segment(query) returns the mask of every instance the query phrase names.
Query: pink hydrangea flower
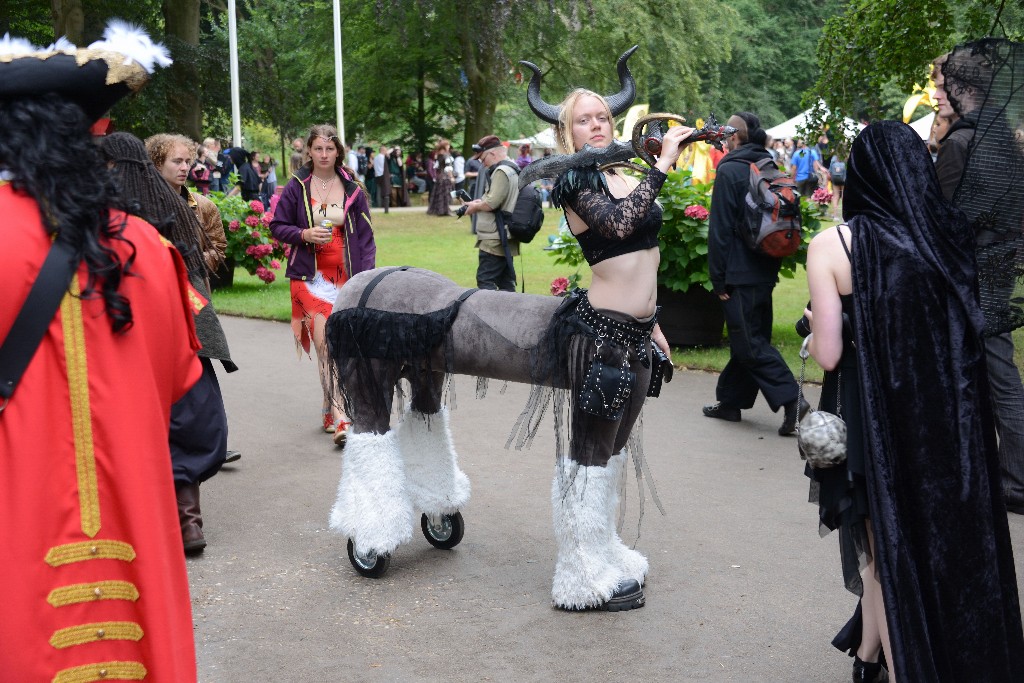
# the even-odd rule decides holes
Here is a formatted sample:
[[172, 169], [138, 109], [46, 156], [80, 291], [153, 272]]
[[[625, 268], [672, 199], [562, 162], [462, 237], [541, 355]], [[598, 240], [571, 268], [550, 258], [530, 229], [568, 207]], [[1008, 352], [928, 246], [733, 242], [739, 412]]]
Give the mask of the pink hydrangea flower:
[[689, 205], [684, 211], [684, 215], [689, 218], [701, 221], [707, 220], [709, 213], [707, 209], [700, 205]]
[[239, 230], [241, 223], [237, 220], [233, 220], [229, 222], [228, 227], [230, 231], [234, 232]]
[[269, 226], [271, 222], [272, 218], [271, 214], [265, 212], [260, 218], [260, 222], [265, 226]]
[[557, 277], [551, 283], [550, 290], [552, 295], [557, 296], [564, 296], [569, 286], [569, 280], [564, 277]]
[[264, 208], [263, 203], [257, 200], [253, 200], [249, 202], [249, 206], [250, 210], [258, 214], [262, 214], [264, 212]]
[[256, 227], [260, 225], [260, 221], [258, 217], [254, 215], [250, 215], [245, 218], [245, 224], [250, 227]]
[[258, 240], [262, 238], [262, 237], [261, 233], [257, 230], [253, 230], [251, 233], [252, 238]]
[[266, 283], [272, 283], [276, 279], [276, 275], [271, 271], [264, 266], [258, 266], [256, 269], [256, 274], [260, 279]]
[[247, 247], [246, 246], [245, 252], [247, 255], [256, 257], [255, 256], [256, 245], [251, 245]]
[[280, 261], [276, 259], [272, 259], [270, 263], [270, 267], [275, 270], [280, 269], [281, 265]]
[[813, 193], [811, 197], [812, 201], [820, 205], [826, 205], [831, 203], [833, 196], [833, 194], [824, 188], [818, 188]]

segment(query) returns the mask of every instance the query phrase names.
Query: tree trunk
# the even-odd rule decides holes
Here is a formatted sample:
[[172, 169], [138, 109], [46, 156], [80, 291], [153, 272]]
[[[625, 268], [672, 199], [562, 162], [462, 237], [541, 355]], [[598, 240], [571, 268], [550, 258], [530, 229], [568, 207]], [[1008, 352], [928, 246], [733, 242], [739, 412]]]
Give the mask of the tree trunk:
[[479, 49], [473, 35], [464, 29], [459, 35], [463, 58], [462, 63], [468, 84], [466, 121], [463, 148], [468, 149], [482, 137], [494, 133], [493, 123], [497, 97], [496, 56], [494, 52], [486, 49]]
[[75, 46], [82, 46], [84, 30], [84, 13], [81, 0], [51, 0], [51, 5], [55, 39], [65, 35]]
[[195, 62], [200, 33], [200, 0], [164, 0], [163, 9], [165, 33], [173, 53], [174, 62], [168, 73], [172, 86], [168, 95], [167, 110], [172, 132], [178, 132], [197, 140], [202, 139], [202, 112], [198, 74]]

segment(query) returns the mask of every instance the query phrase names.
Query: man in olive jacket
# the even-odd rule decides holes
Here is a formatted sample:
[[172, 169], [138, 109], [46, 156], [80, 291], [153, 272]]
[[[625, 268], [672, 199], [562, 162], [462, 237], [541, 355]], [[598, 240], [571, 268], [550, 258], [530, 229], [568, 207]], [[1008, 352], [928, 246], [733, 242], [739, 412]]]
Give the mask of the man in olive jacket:
[[[746, 111], [732, 116], [728, 123], [739, 131], [728, 141], [729, 152], [719, 163], [712, 194], [709, 224], [709, 276], [724, 311], [730, 345], [730, 360], [720, 375], [716, 390], [717, 403], [702, 408], [705, 416], [735, 422], [741, 421], [741, 410], [752, 407], [760, 390], [773, 412], [784, 407], [784, 421], [778, 431], [781, 436], [794, 433], [798, 418], [798, 386], [792, 373], [778, 351], [771, 344], [773, 316], [772, 293], [777, 282], [781, 260], [755, 252], [746, 245], [740, 232], [746, 221], [745, 196], [748, 190], [751, 164], [771, 156], [765, 146], [766, 135], [757, 116]], [[799, 412], [801, 418], [808, 408], [805, 401]]]

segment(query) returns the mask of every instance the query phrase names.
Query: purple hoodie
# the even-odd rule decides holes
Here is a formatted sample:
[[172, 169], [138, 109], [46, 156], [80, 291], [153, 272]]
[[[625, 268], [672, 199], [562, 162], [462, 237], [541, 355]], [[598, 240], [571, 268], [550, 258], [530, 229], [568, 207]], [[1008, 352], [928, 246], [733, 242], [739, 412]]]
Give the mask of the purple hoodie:
[[[313, 226], [309, 187], [312, 175], [309, 167], [303, 167], [289, 180], [278, 202], [270, 228], [272, 235], [281, 242], [292, 245], [285, 276], [294, 280], [311, 280], [316, 274], [315, 245], [303, 242], [301, 238], [302, 231]], [[358, 273], [375, 267], [376, 248], [369, 218], [369, 209], [366, 194], [341, 166], [336, 169], [344, 184], [346, 195], [345, 207], [344, 262], [347, 275], [351, 277]]]

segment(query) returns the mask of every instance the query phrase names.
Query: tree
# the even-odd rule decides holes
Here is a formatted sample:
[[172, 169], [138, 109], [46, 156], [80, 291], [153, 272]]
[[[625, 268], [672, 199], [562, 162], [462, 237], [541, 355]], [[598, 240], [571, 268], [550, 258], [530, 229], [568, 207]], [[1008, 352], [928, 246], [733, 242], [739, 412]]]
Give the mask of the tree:
[[887, 114], [882, 94], [891, 82], [909, 96], [915, 84], [925, 84], [930, 61], [964, 40], [982, 37], [991, 32], [1001, 32], [1012, 38], [1019, 38], [1024, 30], [1024, 0], [1001, 1], [981, 0], [849, 0], [843, 14], [827, 20], [817, 52], [820, 74], [817, 81], [804, 96], [805, 105], [814, 105], [811, 128], [815, 130], [839, 126], [844, 114], [872, 120]]
[[717, 64], [703, 80], [707, 101], [723, 117], [738, 111], [751, 111], [757, 113], [766, 127], [780, 123], [801, 110], [801, 95], [817, 80], [818, 68], [816, 49], [825, 21], [840, 10], [844, 0], [736, 0], [731, 5], [739, 17], [732, 24], [734, 32], [730, 41], [730, 58]]
[[173, 85], [168, 91], [167, 112], [171, 130], [177, 131], [194, 139], [202, 139], [202, 105], [198, 88], [198, 69], [196, 64], [200, 33], [200, 0], [163, 0], [162, 9], [168, 46], [175, 55], [175, 61], [171, 66], [168, 76]]

